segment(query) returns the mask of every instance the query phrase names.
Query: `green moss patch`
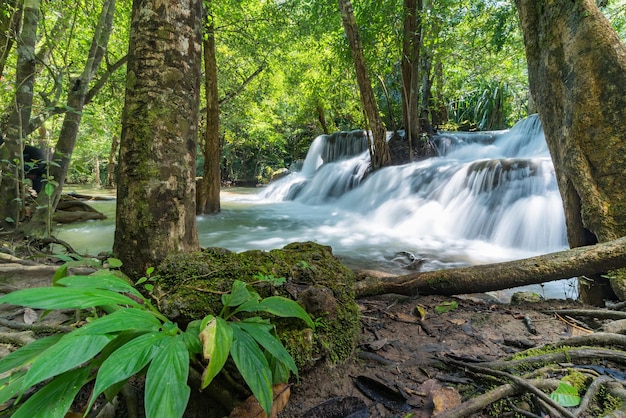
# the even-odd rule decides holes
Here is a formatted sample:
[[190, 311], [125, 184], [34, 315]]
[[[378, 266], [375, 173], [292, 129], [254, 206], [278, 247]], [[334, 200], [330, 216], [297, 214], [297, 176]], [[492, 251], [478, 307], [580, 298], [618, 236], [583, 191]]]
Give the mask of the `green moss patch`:
[[[358, 311], [353, 292], [354, 274], [333, 255], [330, 247], [310, 242], [290, 244], [281, 249], [272, 250], [268, 252], [256, 250], [236, 253], [220, 248], [208, 248], [198, 252], [168, 256], [157, 269], [154, 294], [161, 311], [171, 319], [183, 324], [210, 314], [217, 315], [222, 308], [221, 295], [230, 291], [233, 281], [237, 279], [249, 283], [263, 297], [278, 295], [296, 300], [305, 308], [317, 325], [314, 333], [302, 321], [291, 318], [273, 318], [279, 336], [296, 361], [298, 368], [303, 369], [321, 359], [335, 363], [347, 359], [355, 347], [359, 326]], [[259, 276], [283, 277], [287, 279], [284, 284], [276, 285], [264, 280], [259, 280]]]

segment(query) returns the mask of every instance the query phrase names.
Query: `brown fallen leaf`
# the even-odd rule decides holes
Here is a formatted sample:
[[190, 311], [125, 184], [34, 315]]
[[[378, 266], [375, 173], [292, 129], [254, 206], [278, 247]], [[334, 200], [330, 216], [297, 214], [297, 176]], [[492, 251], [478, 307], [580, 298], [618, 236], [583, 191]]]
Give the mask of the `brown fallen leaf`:
[[[266, 414], [254, 395], [252, 395], [243, 402], [234, 408], [230, 413], [229, 418], [267, 418]], [[270, 418], [276, 418], [278, 415], [286, 406], [290, 396], [290, 385], [283, 383], [272, 386], [273, 396], [273, 403]]]
[[387, 344], [388, 341], [387, 338], [383, 338], [369, 343], [368, 345], [372, 350], [376, 351], [380, 350], [383, 346]]
[[433, 413], [433, 417], [440, 413], [451, 409], [461, 404], [461, 397], [457, 390], [453, 388], [447, 387], [442, 387], [431, 392], [431, 396], [432, 402], [434, 406]]

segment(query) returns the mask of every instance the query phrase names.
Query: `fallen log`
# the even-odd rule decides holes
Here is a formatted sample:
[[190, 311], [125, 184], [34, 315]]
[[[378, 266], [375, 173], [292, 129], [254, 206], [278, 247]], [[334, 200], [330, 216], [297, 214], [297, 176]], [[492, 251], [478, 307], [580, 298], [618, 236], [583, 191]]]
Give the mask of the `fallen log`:
[[581, 276], [590, 276], [611, 270], [626, 267], [626, 236], [616, 240], [567, 250], [514, 261], [443, 270], [413, 273], [407, 275], [386, 277], [365, 275], [363, 279], [355, 283], [355, 297], [360, 297], [392, 293], [406, 295], [452, 295], [470, 293], [479, 293], [500, 290]]

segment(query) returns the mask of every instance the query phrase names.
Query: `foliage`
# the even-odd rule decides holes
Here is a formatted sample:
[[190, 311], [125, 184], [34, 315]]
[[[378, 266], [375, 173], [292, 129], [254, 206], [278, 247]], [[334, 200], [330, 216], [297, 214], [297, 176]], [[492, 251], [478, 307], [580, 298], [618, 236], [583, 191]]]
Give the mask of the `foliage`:
[[577, 390], [570, 384], [566, 382], [561, 381], [556, 389], [550, 394], [550, 398], [556, 402], [560, 405], [566, 407], [575, 407], [579, 405], [581, 401], [580, 397]]
[[[91, 313], [87, 323], [67, 334], [44, 337], [0, 359], [0, 373], [10, 373], [1, 380], [0, 404], [16, 397], [17, 406], [12, 417], [40, 417], [45, 410], [45, 417], [65, 417], [81, 387], [93, 382], [88, 411], [101, 393], [110, 401], [133, 375], [145, 375], [145, 411], [147, 417], [180, 417], [184, 413], [190, 394], [187, 382], [191, 358], [203, 352], [210, 360], [204, 376], [205, 387], [224, 365], [218, 355], [226, 343], [220, 336], [230, 331], [228, 344], [235, 363], [266, 411], [271, 410], [271, 395], [268, 408], [264, 383], [273, 381], [287, 382], [290, 372], [297, 373], [293, 359], [270, 332], [273, 328], [269, 320], [257, 317], [226, 324], [225, 320], [243, 312], [264, 312], [281, 316], [294, 316], [302, 319], [312, 326], [312, 321], [296, 302], [269, 297], [263, 300], [240, 285], [235, 285], [231, 293], [223, 295], [225, 309], [219, 318], [212, 317], [192, 323], [183, 331], [163, 315], [125, 278], [116, 270], [102, 269], [89, 276], [67, 276], [67, 267], [77, 263], [95, 264], [86, 259], [67, 263], [56, 272], [52, 287], [22, 289], [0, 297], [0, 302], [40, 309], [88, 309]], [[22, 396], [31, 388], [36, 388], [36, 393], [20, 404]], [[111, 268], [121, 266], [120, 260], [110, 259], [106, 261]], [[211, 331], [219, 332], [211, 338]]]
[[237, 315], [264, 312], [283, 317], [294, 317], [302, 319], [309, 327], [314, 328], [314, 324], [304, 309], [294, 301], [278, 296], [273, 296], [263, 299], [243, 282], [236, 280], [233, 284], [232, 291], [222, 296], [222, 309], [219, 316], [209, 315], [202, 320], [200, 326], [200, 338], [203, 344], [203, 356], [210, 361], [202, 376], [202, 388], [207, 387], [223, 367], [230, 355], [242, 376], [268, 416], [272, 408], [272, 385], [286, 382], [291, 371], [297, 376], [297, 368], [295, 362], [274, 333], [274, 328], [269, 321], [258, 316], [248, 316], [238, 321], [231, 320]]

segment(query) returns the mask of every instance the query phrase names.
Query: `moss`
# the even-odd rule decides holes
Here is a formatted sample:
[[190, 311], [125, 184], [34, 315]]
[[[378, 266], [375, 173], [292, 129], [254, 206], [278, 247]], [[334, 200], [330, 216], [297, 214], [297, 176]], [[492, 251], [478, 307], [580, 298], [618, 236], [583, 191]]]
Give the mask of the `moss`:
[[[353, 292], [354, 274], [333, 255], [331, 248], [310, 242], [288, 244], [283, 248], [267, 252], [254, 250], [238, 253], [219, 248], [209, 248], [193, 253], [169, 255], [156, 270], [155, 294], [159, 308], [168, 318], [183, 324], [210, 314], [216, 315], [222, 308], [221, 295], [230, 291], [233, 282], [237, 279], [251, 284], [262, 297], [278, 295], [296, 300], [307, 310], [318, 325], [315, 332], [311, 332], [301, 320], [290, 318], [273, 318], [279, 336], [296, 361], [298, 368], [305, 368], [318, 359], [325, 359], [333, 363], [343, 361], [351, 355], [355, 347], [359, 324], [358, 311]], [[258, 274], [287, 278], [286, 284], [275, 286], [268, 282], [259, 280]], [[307, 303], [306, 294], [313, 294], [318, 298], [324, 295], [330, 299], [329, 303], [323, 303], [316, 299], [314, 303]], [[310, 292], [315, 288], [319, 292]]]
[[588, 382], [592, 379], [579, 371], [575, 370], [570, 370], [568, 374], [561, 379], [568, 383], [572, 386], [577, 390], [579, 394], [583, 393], [587, 388]]

